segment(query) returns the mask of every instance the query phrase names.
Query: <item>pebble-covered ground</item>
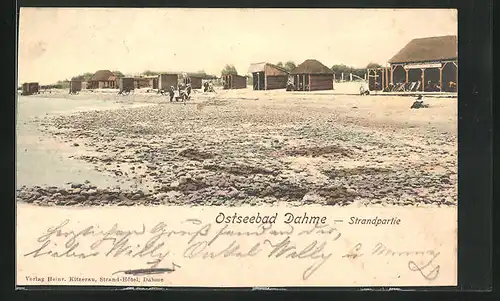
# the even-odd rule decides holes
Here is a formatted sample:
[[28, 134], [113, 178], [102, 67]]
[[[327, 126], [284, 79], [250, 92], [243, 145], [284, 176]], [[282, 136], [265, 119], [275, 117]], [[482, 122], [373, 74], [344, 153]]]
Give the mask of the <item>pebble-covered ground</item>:
[[[424, 206], [431, 205], [457, 205], [457, 133], [448, 119], [424, 122], [401, 122], [401, 116], [376, 120], [364, 113], [384, 109], [370, 104], [374, 99], [358, 97], [365, 104], [339, 107], [338, 102], [325, 98], [311, 96], [272, 98], [264, 96], [257, 99], [217, 98], [185, 104], [163, 103], [140, 107], [110, 110], [98, 110], [33, 119], [43, 134], [57, 137], [60, 141], [78, 150], [71, 159], [88, 162], [98, 171], [137, 183], [137, 189], [128, 190], [118, 187], [96, 187], [90, 180], [82, 183], [68, 183], [63, 187], [23, 187], [18, 190], [17, 200], [46, 206], [57, 205], [91, 206], [112, 205], [218, 205], [231, 206], [269, 204], [284, 202], [294, 205], [318, 203], [327, 205], [374, 204]], [[406, 105], [405, 114], [424, 114], [410, 109]], [[430, 113], [435, 108], [420, 109]], [[357, 109], [360, 113], [356, 115], [349, 114]]]

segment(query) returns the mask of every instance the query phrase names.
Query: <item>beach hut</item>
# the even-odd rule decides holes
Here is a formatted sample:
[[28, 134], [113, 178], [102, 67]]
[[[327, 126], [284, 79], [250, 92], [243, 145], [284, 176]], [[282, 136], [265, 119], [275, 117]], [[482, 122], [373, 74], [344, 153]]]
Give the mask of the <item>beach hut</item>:
[[133, 79], [133, 84], [135, 89], [150, 88], [152, 88], [151, 81], [149, 78], [143, 77], [136, 77], [134, 78]]
[[205, 78], [206, 80], [206, 74], [200, 73], [187, 73], [185, 77], [184, 78], [184, 84], [191, 84], [192, 89], [201, 89], [202, 87], [202, 82]]
[[199, 72], [197, 73], [183, 73], [182, 76], [182, 80], [183, 84], [191, 84], [192, 89], [201, 89], [205, 80], [212, 80], [217, 78], [217, 77], [213, 75], [209, 75], [204, 73]]
[[289, 73], [283, 68], [276, 65], [265, 62], [255, 63], [250, 65], [248, 72], [252, 74], [253, 82], [253, 90], [263, 90], [282, 89], [286, 88]]
[[334, 74], [332, 70], [317, 60], [313, 59], [308, 59], [299, 65], [293, 70], [290, 72], [290, 76], [294, 83], [295, 91], [333, 90]]
[[173, 86], [175, 90], [176, 89], [177, 89], [179, 82], [179, 74], [175, 73], [164, 73], [158, 75], [158, 89], [162, 90], [166, 90]]
[[29, 83], [23, 83], [22, 87], [22, 91], [21, 95], [30, 95], [39, 93], [39, 83], [37, 82], [31, 82]]
[[123, 77], [118, 80], [118, 83], [119, 81], [118, 87], [120, 90], [121, 91], [130, 91], [135, 89], [135, 79], [132, 77]]
[[90, 89], [113, 89], [117, 88], [117, 76], [112, 72], [108, 70], [99, 70], [88, 80], [87, 84], [87, 88]]
[[381, 89], [391, 86], [393, 89], [406, 90], [428, 92], [457, 92], [458, 82], [458, 49], [457, 36], [453, 35], [430, 37], [413, 39], [389, 60], [389, 67], [385, 68], [372, 69], [368, 69], [370, 87]]
[[223, 90], [224, 89], [242, 89], [247, 87], [247, 78], [244, 76], [232, 74], [227, 75], [223, 76], [222, 77], [224, 84]]
[[82, 80], [78, 79], [72, 79], [70, 82], [69, 90], [70, 94], [75, 94], [82, 90]]

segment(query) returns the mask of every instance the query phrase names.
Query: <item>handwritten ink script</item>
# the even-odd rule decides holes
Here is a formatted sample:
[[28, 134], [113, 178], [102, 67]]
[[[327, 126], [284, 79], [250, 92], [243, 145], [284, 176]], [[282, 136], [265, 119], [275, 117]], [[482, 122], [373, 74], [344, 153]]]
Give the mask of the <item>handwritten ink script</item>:
[[23, 257], [42, 259], [50, 257], [54, 259], [71, 258], [77, 260], [84, 260], [95, 257], [102, 257], [127, 263], [127, 259], [140, 259], [142, 267], [123, 266], [120, 270], [111, 272], [132, 275], [169, 274], [181, 269], [182, 263], [191, 260], [208, 260], [235, 259], [243, 261], [252, 258], [258, 258], [272, 265], [272, 261], [289, 260], [290, 264], [297, 263], [304, 267], [300, 276], [303, 281], [307, 281], [322, 269], [334, 271], [338, 260], [363, 262], [365, 258], [370, 257], [389, 262], [405, 258], [407, 272], [418, 273], [429, 282], [438, 278], [440, 271], [439, 252], [434, 250], [409, 250], [403, 251], [394, 249], [383, 243], [349, 242], [349, 238], [336, 227], [326, 224], [305, 225], [299, 229], [290, 224], [264, 224], [248, 226], [243, 230], [234, 228], [231, 224], [210, 224], [198, 219], [187, 219], [182, 222], [182, 226], [171, 227], [165, 222], [160, 222], [151, 226], [144, 224], [139, 226], [129, 227], [117, 223], [107, 228], [94, 225], [83, 226], [66, 219], [44, 230], [36, 239], [36, 247], [23, 253]]

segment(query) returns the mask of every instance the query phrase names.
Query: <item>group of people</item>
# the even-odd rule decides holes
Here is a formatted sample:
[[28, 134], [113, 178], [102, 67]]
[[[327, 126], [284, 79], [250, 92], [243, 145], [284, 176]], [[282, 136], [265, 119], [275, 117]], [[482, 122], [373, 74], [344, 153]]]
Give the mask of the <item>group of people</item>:
[[425, 92], [440, 92], [441, 90], [441, 88], [439, 82], [429, 80], [425, 86], [424, 89]]
[[167, 91], [169, 95], [170, 99], [170, 103], [171, 102], [175, 99], [177, 101], [181, 101], [185, 102], [190, 99], [190, 95], [192, 90], [191, 84], [187, 83], [189, 84], [183, 85], [185, 84], [180, 84], [178, 87], [178, 96], [175, 96], [175, 90], [174, 86], [171, 86]]
[[[183, 83], [178, 85], [178, 96], [175, 95], [176, 91], [174, 86], [170, 86], [165, 92], [168, 93], [170, 102], [171, 102], [175, 99], [177, 101], [183, 101], [184, 103], [188, 100], [190, 100], [191, 93], [192, 91], [192, 87], [190, 83], [186, 84], [183, 84]], [[211, 82], [205, 82], [203, 86], [203, 91], [206, 92], [215, 92], [213, 85]]]
[[204, 92], [215, 92], [212, 82], [206, 82], [203, 84], [204, 88]]

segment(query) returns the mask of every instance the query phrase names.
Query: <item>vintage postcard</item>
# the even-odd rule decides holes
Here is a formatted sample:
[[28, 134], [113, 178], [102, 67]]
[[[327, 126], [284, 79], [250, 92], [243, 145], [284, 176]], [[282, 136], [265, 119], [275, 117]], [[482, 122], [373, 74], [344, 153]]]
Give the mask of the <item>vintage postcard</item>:
[[16, 285], [203, 287], [359, 287], [456, 286], [457, 280], [457, 102], [458, 78], [457, 11], [444, 9], [234, 9], [26, 8], [20, 9], [16, 113]]

